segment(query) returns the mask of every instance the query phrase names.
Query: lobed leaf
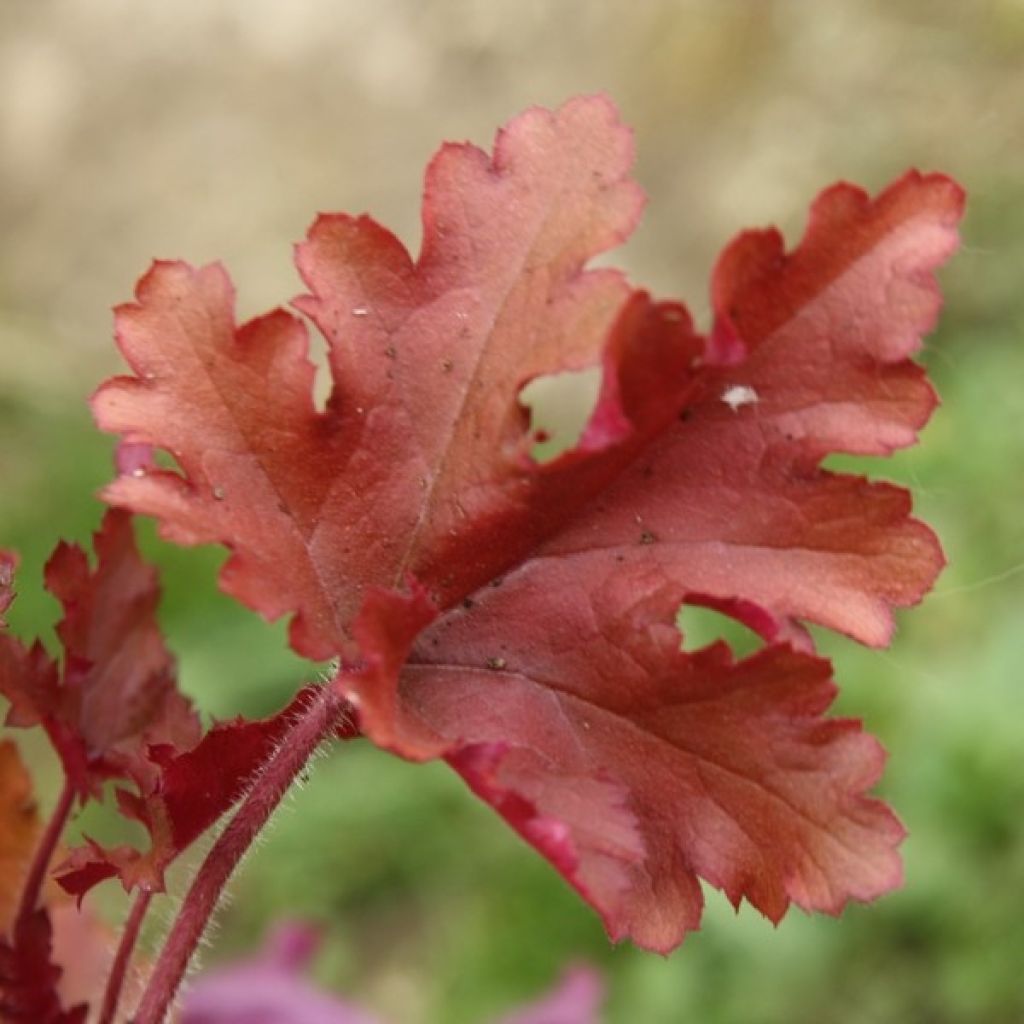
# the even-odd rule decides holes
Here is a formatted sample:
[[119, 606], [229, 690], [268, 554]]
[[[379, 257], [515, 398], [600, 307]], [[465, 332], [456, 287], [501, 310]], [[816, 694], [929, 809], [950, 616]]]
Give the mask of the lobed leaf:
[[889, 809], [865, 795], [881, 774], [884, 754], [854, 721], [823, 718], [835, 694], [828, 662], [777, 643], [738, 663], [721, 642], [692, 654], [680, 651], [680, 637], [672, 621], [681, 595], [667, 588], [653, 597], [636, 581], [611, 572], [603, 579], [551, 590], [525, 576], [508, 579], [461, 619], [445, 618], [422, 635], [401, 675], [400, 695], [405, 717], [402, 739], [408, 748], [420, 722], [471, 787], [548, 859], [601, 915], [613, 940], [628, 936], [643, 947], [666, 953], [699, 924], [703, 902], [699, 877], [723, 890], [736, 907], [744, 898], [777, 922], [792, 901], [806, 909], [837, 913], [849, 899], [870, 900], [899, 883], [901, 872], [896, 848], [905, 833]]
[[[626, 237], [639, 214], [639, 191], [628, 175], [632, 143], [607, 99], [591, 98], [521, 115], [499, 133], [492, 157], [470, 146], [445, 146], [428, 168], [419, 258], [368, 217], [321, 216], [296, 254], [309, 294], [296, 302], [326, 337], [333, 388], [325, 411], [315, 409], [305, 326], [283, 310], [236, 328], [231, 288], [222, 269], [158, 263], [140, 283], [135, 303], [118, 310], [118, 341], [135, 375], [108, 382], [93, 400], [98, 423], [130, 445], [162, 447], [177, 459], [177, 472], [126, 457], [126, 472], [105, 491], [109, 502], [157, 516], [165, 536], [183, 543], [222, 542], [233, 552], [220, 579], [225, 589], [267, 617], [292, 614], [291, 644], [309, 657], [343, 655], [338, 681], [370, 739], [407, 758], [444, 757], [597, 908], [611, 934], [667, 951], [700, 921], [700, 877], [778, 920], [790, 902], [835, 913], [849, 899], [870, 899], [898, 882], [901, 828], [889, 810], [866, 795], [881, 771], [882, 751], [855, 723], [824, 717], [834, 693], [829, 664], [815, 657], [805, 623], [820, 623], [877, 646], [890, 639], [893, 609], [918, 602], [943, 564], [940, 547], [899, 488], [821, 469], [829, 453], [884, 454], [913, 441], [936, 402], [922, 371], [910, 359], [940, 306], [933, 271], [953, 250], [964, 196], [948, 178], [910, 173], [873, 199], [850, 185], [833, 186], [816, 200], [804, 239], [788, 254], [777, 231], [745, 232], [723, 252], [712, 279], [713, 328], [704, 340], [679, 304], [654, 302], [613, 271], [584, 269], [588, 260]], [[576, 447], [544, 466], [528, 456], [533, 437], [518, 394], [536, 376], [591, 365], [602, 367], [600, 398]], [[736, 663], [722, 644], [685, 655], [673, 620], [680, 601], [708, 605], [749, 624], [766, 640], [762, 652]]]
[[142, 824], [150, 835], [150, 848], [144, 852], [125, 845], [107, 849], [89, 838], [58, 869], [57, 881], [64, 890], [80, 899], [98, 883], [118, 876], [127, 892], [134, 888], [164, 892], [164, 870], [249, 790], [257, 772], [283, 738], [295, 716], [312, 694], [312, 687], [304, 688], [283, 711], [262, 720], [251, 721], [240, 719], [215, 725], [192, 747], [181, 751], [169, 745], [150, 745], [147, 765], [137, 767], [134, 777], [139, 792], [122, 789], [116, 791], [121, 814]]
[[[167, 537], [183, 543], [222, 541], [233, 551], [220, 579], [225, 589], [269, 618], [293, 612], [292, 643], [301, 653], [318, 658], [351, 652], [351, 625], [369, 587], [397, 587], [411, 572], [447, 607], [523, 556], [544, 533], [621, 468], [613, 449], [633, 431], [614, 374], [630, 375], [632, 350], [643, 348], [655, 394], [644, 395], [648, 419], [667, 412], [698, 349], [683, 310], [632, 291], [617, 271], [583, 271], [583, 262], [626, 237], [636, 220], [642, 199], [627, 175], [633, 144], [607, 100], [580, 100], [553, 113], [532, 110], [500, 133], [493, 158], [468, 145], [444, 147], [427, 171], [423, 249], [416, 263], [393, 236], [367, 217], [321, 216], [297, 252], [298, 266], [313, 293], [296, 302], [326, 333], [334, 388], [325, 413], [314, 410], [305, 327], [280, 310], [235, 329], [231, 288], [222, 269], [157, 263], [139, 284], [136, 303], [117, 310], [117, 341], [137, 376], [107, 382], [93, 400], [98, 423], [132, 443], [158, 446], [174, 454], [182, 472], [136, 470], [107, 487], [107, 500], [157, 516]], [[531, 378], [603, 360], [609, 372], [603, 400], [576, 456], [540, 470], [528, 458], [532, 438], [518, 394]]]

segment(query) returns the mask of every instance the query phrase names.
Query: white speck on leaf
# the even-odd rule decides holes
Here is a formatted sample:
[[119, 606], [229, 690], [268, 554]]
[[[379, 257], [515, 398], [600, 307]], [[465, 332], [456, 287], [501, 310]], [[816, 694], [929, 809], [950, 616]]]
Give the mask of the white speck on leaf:
[[744, 385], [735, 385], [726, 389], [721, 396], [721, 401], [727, 405], [735, 414], [742, 406], [757, 404], [760, 397], [754, 388]]
[[370, 314], [370, 310], [366, 307], [358, 307], [351, 310], [353, 316], [362, 317], [368, 316]]

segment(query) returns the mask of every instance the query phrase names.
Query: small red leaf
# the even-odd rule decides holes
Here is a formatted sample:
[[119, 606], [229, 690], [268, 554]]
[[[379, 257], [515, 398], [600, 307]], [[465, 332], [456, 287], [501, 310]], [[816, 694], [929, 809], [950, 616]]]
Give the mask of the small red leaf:
[[127, 891], [137, 887], [153, 891], [164, 891], [164, 873], [169, 864], [244, 795], [254, 781], [254, 773], [267, 760], [313, 691], [312, 687], [302, 690], [285, 709], [267, 719], [251, 721], [241, 719], [213, 726], [193, 748], [182, 751], [166, 746], [150, 746], [147, 764], [137, 766], [134, 776], [140, 793], [118, 790], [118, 801], [123, 814], [140, 822], [150, 834], [150, 847], [145, 853], [128, 846], [105, 848], [90, 839], [60, 866], [57, 881], [68, 892], [81, 899], [95, 884], [118, 875]]
[[65, 615], [56, 628], [65, 652], [60, 666], [49, 657], [39, 643], [28, 649], [10, 636], [0, 636], [0, 692], [11, 701], [6, 724], [20, 726], [43, 725], [80, 797], [94, 796], [104, 778], [129, 775], [144, 761], [145, 746], [153, 742], [190, 746], [199, 736], [199, 723], [188, 702], [176, 689], [173, 658], [166, 648], [156, 620], [159, 591], [155, 570], [142, 562], [134, 542], [130, 515], [111, 509], [94, 539], [98, 565], [91, 570], [85, 553], [77, 546], [59, 543], [45, 569], [46, 587], [61, 602]]

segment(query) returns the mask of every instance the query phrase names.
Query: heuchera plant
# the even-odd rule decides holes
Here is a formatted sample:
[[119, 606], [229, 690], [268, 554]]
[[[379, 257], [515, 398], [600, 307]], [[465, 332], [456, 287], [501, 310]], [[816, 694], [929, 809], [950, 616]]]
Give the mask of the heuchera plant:
[[[86, 1005], [69, 1006], [51, 943], [58, 899], [44, 883], [54, 863], [61, 888], [79, 899], [107, 878], [137, 894], [104, 986], [87, 994], [99, 1024], [113, 1021], [139, 927], [175, 856], [235, 807], [194, 878], [130, 1018], [137, 1024], [162, 1022], [231, 871], [318, 745], [357, 734], [408, 760], [445, 759], [599, 914], [611, 938], [667, 953], [700, 924], [702, 879], [778, 922], [790, 904], [835, 914], [850, 900], [870, 901], [900, 883], [901, 824], [870, 792], [882, 769], [883, 751], [856, 721], [826, 717], [836, 687], [805, 626], [818, 623], [875, 647], [890, 641], [893, 609], [917, 603], [942, 568], [942, 551], [901, 488], [821, 468], [829, 454], [885, 455], [913, 443], [936, 402], [923, 370], [911, 360], [941, 305], [932, 271], [953, 252], [964, 195], [948, 177], [910, 172], [874, 197], [839, 183], [816, 198], [803, 239], [788, 253], [777, 230], [745, 231], [724, 250], [711, 275], [712, 325], [703, 335], [679, 302], [654, 300], [616, 271], [585, 265], [629, 236], [641, 213], [643, 194], [631, 178], [632, 141], [610, 101], [598, 96], [520, 115], [499, 132], [492, 156], [470, 145], [445, 145], [427, 168], [420, 257], [368, 216], [321, 215], [295, 253], [307, 294], [239, 327], [224, 268], [157, 261], [116, 315], [116, 339], [132, 373], [103, 383], [92, 400], [98, 426], [120, 437], [118, 476], [101, 494], [111, 507], [95, 539], [95, 564], [77, 547], [60, 543], [46, 567], [46, 585], [63, 606], [60, 658], [5, 634], [0, 639], [0, 689], [9, 701], [8, 726], [42, 726], [60, 759], [66, 783], [45, 829], [27, 808], [28, 781], [10, 741], [0, 747], [2, 1006], [9, 1020], [83, 1022]], [[300, 688], [290, 705], [268, 721], [224, 721], [206, 732], [176, 687], [174, 664], [156, 625], [157, 581], [134, 547], [131, 513], [153, 516], [169, 542], [226, 546], [221, 588], [268, 619], [290, 615], [290, 645], [303, 656], [337, 665], [327, 682]], [[540, 376], [599, 366], [600, 394], [577, 443], [543, 463], [521, 391]], [[97, 798], [113, 779], [119, 811], [148, 830], [146, 849], [87, 844], [56, 854], [72, 809]], [[764, 640], [759, 651], [738, 661], [724, 641], [687, 653], [675, 621], [681, 605], [706, 606], [747, 625]], [[326, 338], [333, 389], [323, 411], [314, 402], [307, 319]], [[0, 613], [13, 599], [14, 555], [0, 559]], [[158, 468], [155, 450], [171, 455], [176, 468]]]

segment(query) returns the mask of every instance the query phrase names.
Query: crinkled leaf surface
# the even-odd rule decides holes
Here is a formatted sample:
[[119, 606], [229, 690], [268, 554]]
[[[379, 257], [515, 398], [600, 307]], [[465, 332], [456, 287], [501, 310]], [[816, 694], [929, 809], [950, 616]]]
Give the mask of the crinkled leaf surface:
[[[817, 198], [804, 239], [788, 254], [777, 231], [746, 232], [724, 251], [712, 278], [713, 330], [700, 339], [681, 305], [654, 303], [612, 271], [583, 269], [587, 260], [624, 238], [637, 218], [639, 193], [628, 177], [630, 138], [602, 98], [522, 114], [499, 134], [492, 157], [470, 146], [445, 146], [428, 168], [419, 259], [368, 217], [321, 216], [296, 256], [310, 293], [296, 303], [325, 334], [334, 386], [325, 412], [315, 410], [305, 327], [281, 310], [236, 329], [225, 272], [158, 263], [140, 283], [136, 302], [118, 311], [118, 340], [136, 376], [110, 381], [94, 399], [98, 422], [131, 443], [169, 450], [181, 472], [139, 465], [107, 488], [109, 501], [157, 516], [167, 537], [187, 543], [221, 541], [232, 550], [222, 585], [264, 615], [292, 614], [292, 645], [309, 656], [344, 655], [340, 680], [370, 738], [407, 758], [444, 757], [599, 910], [611, 934], [666, 951], [700, 920], [700, 877], [778, 919], [790, 902], [835, 913], [850, 898], [869, 899], [899, 881], [899, 823], [866, 793], [880, 773], [881, 751], [854, 723], [823, 717], [834, 693], [828, 664], [814, 656], [804, 622], [820, 623], [879, 646], [891, 636], [892, 609], [919, 601], [942, 565], [941, 550], [900, 489], [821, 469], [828, 453], [884, 454], [912, 442], [935, 402], [922, 371], [909, 360], [940, 307], [933, 271], [954, 249], [963, 193], [944, 176], [909, 173], [874, 199], [844, 183]], [[603, 368], [600, 398], [577, 446], [544, 466], [528, 458], [531, 433], [517, 396], [533, 377], [591, 364]], [[722, 645], [684, 655], [673, 620], [680, 601], [708, 605], [747, 623], [765, 638], [763, 651], [737, 664]]]
[[11, 701], [6, 724], [17, 726], [43, 725], [60, 756], [67, 775], [81, 798], [96, 795], [103, 778], [135, 774], [146, 763], [145, 748], [152, 743], [189, 746], [199, 739], [199, 723], [187, 700], [177, 690], [172, 656], [166, 648], [156, 620], [159, 591], [155, 569], [143, 563], [136, 548], [129, 514], [111, 509], [94, 539], [98, 563], [92, 569], [82, 548], [61, 542], [44, 569], [47, 589], [61, 602], [65, 615], [56, 628], [64, 650], [61, 664], [51, 659], [39, 642], [27, 647], [9, 635], [0, 636], [0, 692]]

